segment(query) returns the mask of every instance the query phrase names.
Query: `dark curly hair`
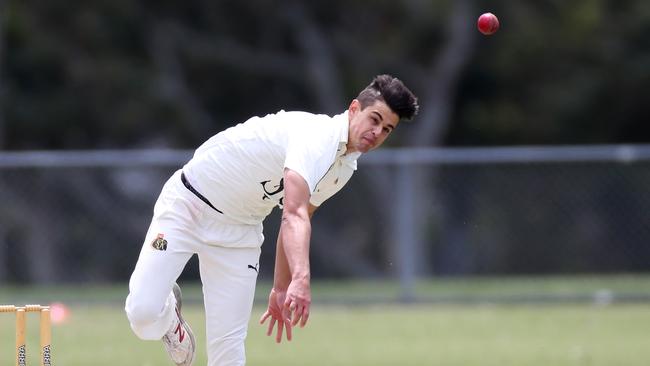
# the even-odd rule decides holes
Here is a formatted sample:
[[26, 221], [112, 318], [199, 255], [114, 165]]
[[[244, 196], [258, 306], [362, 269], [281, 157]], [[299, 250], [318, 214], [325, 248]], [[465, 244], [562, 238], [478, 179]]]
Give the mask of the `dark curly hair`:
[[390, 108], [394, 112], [398, 115], [400, 119], [411, 120], [417, 113], [419, 109], [418, 100], [416, 96], [404, 85], [402, 81], [387, 74], [383, 74], [375, 77], [371, 83], [358, 95], [357, 99], [360, 103], [362, 109], [372, 105], [378, 100], [386, 103]]

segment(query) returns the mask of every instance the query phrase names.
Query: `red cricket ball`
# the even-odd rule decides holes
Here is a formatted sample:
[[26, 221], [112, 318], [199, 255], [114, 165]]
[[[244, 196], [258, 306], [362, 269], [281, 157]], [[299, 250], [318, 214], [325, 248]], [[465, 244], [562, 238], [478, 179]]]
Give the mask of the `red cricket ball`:
[[499, 21], [497, 17], [492, 13], [483, 13], [478, 19], [477, 24], [478, 29], [482, 34], [487, 35], [491, 35], [495, 33], [499, 28]]

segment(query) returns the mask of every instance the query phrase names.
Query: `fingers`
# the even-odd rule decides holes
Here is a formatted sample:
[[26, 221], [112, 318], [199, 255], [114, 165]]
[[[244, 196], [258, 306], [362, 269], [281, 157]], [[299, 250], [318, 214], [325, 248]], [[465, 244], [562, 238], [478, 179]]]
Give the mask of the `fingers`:
[[[272, 317], [268, 327], [267, 332], [267, 336], [271, 336], [273, 331], [274, 326], [276, 322], [276, 319]], [[279, 323], [278, 324], [279, 326]]]
[[283, 308], [281, 312], [282, 322], [284, 325], [286, 329], [286, 334], [288, 342], [289, 340], [290, 342], [292, 338], [291, 319], [291, 313], [288, 309], [284, 308]]
[[271, 313], [267, 310], [261, 317], [259, 321], [260, 324], [263, 324], [266, 320], [267, 318], [271, 316]]
[[306, 325], [309, 318], [309, 309], [307, 308], [303, 314], [302, 319], [301, 317], [300, 327], [302, 328]]
[[276, 293], [271, 296], [269, 303], [269, 307], [262, 315], [259, 320], [260, 324], [264, 324], [270, 318], [266, 332], [267, 336], [272, 336], [275, 329], [275, 341], [280, 344], [284, 335], [288, 341], [292, 341], [292, 328], [299, 324], [301, 328], [307, 324], [310, 312], [310, 301], [309, 297], [305, 298], [293, 296], [280, 296]]
[[284, 322], [288, 324], [291, 324], [292, 322], [292, 312], [291, 307], [290, 307], [285, 304], [285, 305], [282, 310], [282, 317]]
[[274, 328], [277, 324], [276, 342], [281, 344], [282, 336], [284, 333], [286, 327], [286, 337], [289, 342], [292, 338], [291, 323], [285, 321], [281, 318], [274, 316], [270, 311], [266, 311], [260, 319], [260, 324], [264, 324], [269, 317], [270, 319], [266, 333], [267, 336], [272, 336]]
[[294, 304], [293, 302], [290, 308], [293, 313], [292, 322], [292, 326], [296, 326], [301, 319], [302, 317], [302, 313], [304, 310], [304, 306]]
[[278, 321], [277, 326], [276, 343], [281, 343], [283, 331], [283, 323], [282, 321]]
[[267, 330], [266, 335], [269, 336], [271, 335], [276, 322], [276, 318], [271, 316], [273, 315], [267, 310], [262, 316], [260, 319], [260, 324], [264, 324], [265, 320], [271, 317]]
[[[292, 341], [292, 332], [291, 325], [280, 320], [279, 321], [278, 319], [277, 324], [276, 343], [281, 343], [282, 339], [282, 336], [286, 329], [286, 337], [288, 341]], [[268, 330], [267, 335], [271, 335], [272, 331], [272, 326], [270, 325]], [[274, 318], [271, 324], [275, 323], [275, 319]]]
[[285, 323], [286, 331], [286, 337], [288, 341], [291, 341], [292, 339], [292, 327], [289, 323]]
[[285, 304], [285, 309], [288, 314], [285, 318], [285, 321], [293, 326], [300, 324], [301, 328], [305, 326], [308, 320], [309, 316], [309, 304], [302, 305], [295, 301], [289, 299]]

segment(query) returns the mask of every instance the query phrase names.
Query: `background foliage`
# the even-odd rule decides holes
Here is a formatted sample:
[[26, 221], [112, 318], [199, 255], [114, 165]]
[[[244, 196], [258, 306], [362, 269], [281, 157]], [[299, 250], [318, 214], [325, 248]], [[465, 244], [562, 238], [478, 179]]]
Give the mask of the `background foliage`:
[[[218, 131], [253, 116], [288, 109], [339, 114], [376, 73], [390, 73], [403, 79], [420, 98], [421, 113], [412, 124], [398, 128], [387, 144], [391, 146], [422, 146], [539, 145], [649, 142], [650, 82], [650, 3], [642, 0], [510, 1], [443, 0], [217, 1], [72, 0], [63, 2], [0, 1], [0, 147], [1, 151], [36, 150], [179, 148], [191, 150]], [[468, 167], [413, 169], [400, 193], [412, 195], [406, 211], [413, 214], [414, 272], [429, 274], [526, 273], [648, 271], [646, 216], [648, 206], [646, 163], [625, 165], [517, 166], [480, 169]], [[5, 169], [0, 175], [0, 280], [44, 282], [87, 280], [125, 280], [135, 261], [157, 192], [176, 165], [152, 169]], [[390, 166], [366, 169], [316, 216], [312, 251], [315, 273], [333, 277], [359, 276], [374, 277], [394, 272], [395, 248], [402, 244], [395, 192], [396, 178], [407, 174]], [[501, 30], [491, 37], [482, 36], [476, 29], [477, 15], [490, 10], [500, 17]], [[277, 217], [270, 217], [263, 259], [271, 262]], [[15, 262], [12, 256], [25, 256], [25, 261]]]
[[[8, 0], [1, 4], [2, 106], [0, 128], [0, 147], [7, 149], [51, 149], [166, 146], [192, 148], [220, 129], [253, 116], [284, 108], [329, 113], [338, 113], [375, 74], [389, 72], [403, 79], [421, 97], [423, 113], [412, 130], [429, 132], [420, 145], [544, 144], [648, 141], [647, 98], [650, 87], [650, 5], [644, 0], [508, 1], [439, 0], [373, 1], [233, 1], [83, 1], [45, 2]], [[485, 38], [474, 29], [477, 15], [489, 9], [500, 17], [502, 28], [495, 36]], [[400, 136], [390, 143], [406, 144], [406, 136]]]

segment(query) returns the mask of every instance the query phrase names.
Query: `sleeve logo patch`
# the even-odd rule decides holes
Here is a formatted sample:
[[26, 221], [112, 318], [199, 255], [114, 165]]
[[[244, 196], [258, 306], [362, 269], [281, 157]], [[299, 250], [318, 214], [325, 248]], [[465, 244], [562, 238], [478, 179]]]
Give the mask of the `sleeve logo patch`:
[[161, 251], [166, 251], [167, 247], [167, 240], [164, 239], [164, 234], [160, 233], [159, 233], [155, 239], [153, 240], [152, 244], [151, 244], [154, 249]]

